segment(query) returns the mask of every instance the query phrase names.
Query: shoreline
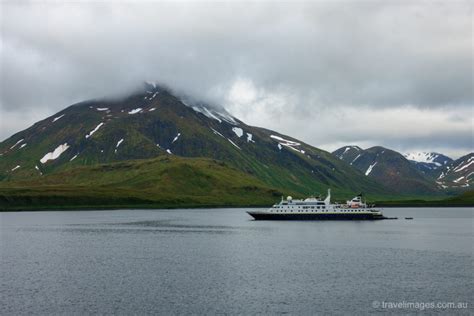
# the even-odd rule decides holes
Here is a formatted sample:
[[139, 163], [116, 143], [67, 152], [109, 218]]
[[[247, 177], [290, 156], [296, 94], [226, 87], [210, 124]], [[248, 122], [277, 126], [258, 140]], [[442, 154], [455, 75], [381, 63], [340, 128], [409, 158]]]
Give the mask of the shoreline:
[[[66, 206], [54, 207], [20, 208], [0, 209], [0, 213], [17, 212], [48, 212], [57, 211], [61, 212], [74, 211], [108, 211], [131, 210], [164, 210], [187, 209], [191, 210], [196, 209], [217, 209], [221, 208], [226, 209], [248, 208], [263, 209], [270, 207], [271, 206], [251, 205], [194, 205], [158, 206], [134, 205], [117, 205], [115, 206]], [[470, 208], [474, 207], [472, 204], [442, 204], [444, 205], [436, 204], [428, 204], [423, 205], [417, 204], [394, 204], [386, 205], [376, 204], [376, 207], [391, 209], [389, 208]]]

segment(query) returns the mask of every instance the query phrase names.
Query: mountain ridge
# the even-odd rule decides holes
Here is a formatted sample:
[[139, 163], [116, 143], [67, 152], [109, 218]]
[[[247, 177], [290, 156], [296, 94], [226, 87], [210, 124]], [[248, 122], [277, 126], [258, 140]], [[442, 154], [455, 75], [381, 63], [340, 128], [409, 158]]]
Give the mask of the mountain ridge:
[[190, 158], [209, 158], [225, 162], [241, 171], [257, 178], [270, 187], [306, 194], [325, 191], [329, 187], [348, 193], [363, 191], [379, 194], [391, 193], [385, 188], [371, 179], [366, 179], [356, 170], [335, 158], [329, 153], [286, 135], [266, 129], [248, 125], [227, 113], [199, 102], [191, 103], [157, 85], [153, 86], [148, 85], [144, 90], [116, 100], [97, 99], [74, 104], [20, 132], [0, 143], [0, 180], [9, 181], [38, 178], [52, 173], [65, 171], [71, 168], [119, 162], [134, 159], [152, 159], [160, 156], [173, 155]]
[[[340, 148], [333, 152], [334, 156], [357, 168], [367, 176], [372, 177], [380, 182], [386, 183], [393, 189], [403, 193], [403, 187], [408, 188], [412, 191], [417, 186], [421, 186], [416, 190], [419, 192], [438, 194], [460, 192], [469, 189], [470, 185], [474, 184], [474, 162], [473, 153], [468, 154], [456, 160], [454, 160], [444, 155], [437, 153], [422, 152], [418, 153], [404, 154], [380, 146], [376, 146], [365, 149], [352, 145], [348, 145]], [[392, 160], [382, 162], [377, 160], [378, 156], [390, 154]], [[458, 171], [459, 168], [462, 173], [454, 175], [454, 170]]]

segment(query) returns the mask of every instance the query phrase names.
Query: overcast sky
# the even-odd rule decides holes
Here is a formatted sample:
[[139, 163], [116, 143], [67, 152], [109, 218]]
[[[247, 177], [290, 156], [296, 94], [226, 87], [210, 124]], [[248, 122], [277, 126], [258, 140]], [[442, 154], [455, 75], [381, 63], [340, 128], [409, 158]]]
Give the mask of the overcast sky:
[[438, 151], [456, 158], [473, 150], [474, 101], [473, 96], [473, 5], [466, 1], [425, 2], [419, 1], [236, 2], [178, 2], [174, 3], [89, 1], [61, 4], [57, 1], [3, 1], [0, 5], [1, 22], [0, 141], [69, 105], [86, 99], [122, 93], [146, 80], [158, 81], [198, 98], [204, 98], [222, 106], [246, 123], [273, 129], [300, 139], [312, 145], [330, 151], [348, 143], [365, 147], [380, 145], [400, 151]]

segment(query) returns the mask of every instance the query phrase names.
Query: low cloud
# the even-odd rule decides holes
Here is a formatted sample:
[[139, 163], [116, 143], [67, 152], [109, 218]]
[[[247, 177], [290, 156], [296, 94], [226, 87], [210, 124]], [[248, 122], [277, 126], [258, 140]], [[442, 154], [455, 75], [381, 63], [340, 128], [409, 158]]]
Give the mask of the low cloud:
[[[379, 144], [401, 150], [421, 149], [430, 150], [444, 149], [456, 154], [472, 148], [473, 64], [472, 37], [472, 5], [466, 1], [439, 3], [419, 1], [353, 2], [260, 3], [204, 2], [180, 3], [158, 2], [78, 2], [61, 4], [56, 2], [2, 2], [1, 7], [2, 33], [0, 86], [1, 124], [0, 138], [4, 139], [39, 119], [50, 115], [75, 102], [129, 91], [145, 80], [160, 81], [183, 93], [221, 105], [250, 123], [276, 129], [303, 139], [314, 145], [328, 149], [348, 141], [369, 144]], [[300, 127], [305, 124], [325, 126], [323, 130]], [[389, 122], [383, 121], [394, 112], [400, 115]], [[364, 119], [363, 124], [349, 124], [356, 119]], [[453, 124], [455, 115], [463, 118]], [[426, 128], [421, 134], [420, 125]]]

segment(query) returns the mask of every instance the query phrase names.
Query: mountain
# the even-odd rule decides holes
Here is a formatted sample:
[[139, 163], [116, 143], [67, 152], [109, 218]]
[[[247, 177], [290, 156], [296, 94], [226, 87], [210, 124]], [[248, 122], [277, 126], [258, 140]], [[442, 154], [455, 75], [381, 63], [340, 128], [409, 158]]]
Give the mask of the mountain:
[[[70, 171], [75, 168], [91, 167], [139, 159], [152, 159], [165, 156], [171, 157], [175, 156], [196, 159], [208, 158], [225, 163], [229, 167], [257, 180], [267, 189], [276, 189], [282, 192], [295, 192], [300, 194], [321, 193], [332, 187], [336, 197], [362, 191], [378, 195], [387, 195], [393, 192], [327, 152], [316, 148], [294, 138], [269, 130], [248, 125], [232, 116], [223, 109], [180, 96], [168, 89], [152, 83], [146, 84], [145, 88], [120, 99], [97, 99], [74, 104], [20, 132], [0, 143], [0, 180], [12, 183], [25, 181], [38, 183], [52, 174], [74, 175], [72, 182], [79, 183], [78, 174]], [[151, 180], [148, 184], [152, 189], [156, 184]], [[120, 183], [120, 172], [116, 172], [116, 178]], [[93, 178], [94, 172], [86, 171]], [[94, 177], [103, 177], [100, 172]], [[123, 182], [130, 181], [124, 176]]]
[[474, 153], [470, 153], [450, 163], [439, 170], [440, 171], [436, 178], [436, 183], [441, 187], [445, 189], [468, 189], [474, 185]]
[[401, 194], [440, 194], [439, 189], [432, 179], [428, 177], [413, 164], [398, 152], [379, 146], [369, 148], [365, 150], [357, 146], [344, 146], [333, 152], [334, 156], [363, 172], [366, 177], [371, 178], [386, 186], [392, 190]]
[[452, 159], [444, 155], [438, 153], [432, 152], [413, 152], [404, 154], [404, 157], [410, 161], [416, 168], [424, 173], [429, 175], [437, 173], [436, 171], [446, 165], [447, 165], [453, 161]]

